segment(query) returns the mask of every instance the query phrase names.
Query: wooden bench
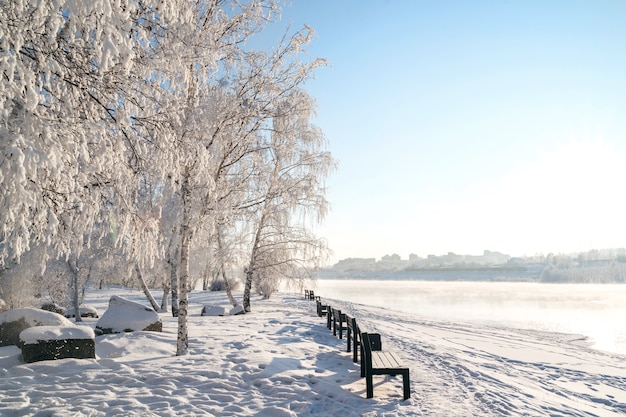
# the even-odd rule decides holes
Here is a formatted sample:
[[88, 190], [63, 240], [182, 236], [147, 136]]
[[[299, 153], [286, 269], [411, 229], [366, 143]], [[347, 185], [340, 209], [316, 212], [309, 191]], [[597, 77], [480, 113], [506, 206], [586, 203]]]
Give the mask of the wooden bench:
[[326, 316], [328, 312], [328, 307], [327, 305], [323, 305], [320, 300], [316, 300], [317, 308], [317, 315], [320, 317]]
[[343, 337], [343, 331], [347, 329], [346, 314], [342, 313], [341, 310], [336, 309], [332, 308], [333, 324], [333, 335], [338, 336], [341, 340]]
[[353, 362], [358, 362], [358, 352], [360, 348], [361, 332], [358, 326], [355, 318], [347, 316], [347, 330], [346, 334], [347, 342], [347, 352], [353, 352]]
[[403, 379], [403, 400], [410, 398], [410, 389], [409, 368], [402, 365], [399, 359], [392, 353], [382, 351], [382, 344], [379, 334], [369, 334], [364, 331], [361, 335], [361, 376], [365, 376], [366, 380], [366, 394], [367, 398], [373, 398], [373, 375], [402, 375]]
[[309, 290], [307, 289], [304, 290], [305, 298], [305, 299], [309, 299], [310, 298], [309, 295]]

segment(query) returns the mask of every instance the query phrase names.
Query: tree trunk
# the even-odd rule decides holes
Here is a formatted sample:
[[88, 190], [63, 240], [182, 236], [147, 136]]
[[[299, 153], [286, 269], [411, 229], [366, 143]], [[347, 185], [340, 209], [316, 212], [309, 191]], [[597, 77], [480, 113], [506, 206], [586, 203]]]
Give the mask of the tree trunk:
[[165, 281], [163, 285], [163, 295], [161, 303], [160, 311], [163, 312], [167, 312], [168, 306], [168, 300], [171, 286], [168, 281]]
[[237, 307], [238, 303], [236, 299], [234, 297], [232, 293], [232, 289], [228, 278], [226, 274], [224, 269], [222, 269], [222, 279], [223, 277], [226, 293], [229, 300], [229, 301], [233, 307]]
[[70, 270], [71, 270], [73, 277], [73, 302], [75, 317], [75, 322], [82, 322], [82, 318], [80, 313], [79, 302], [79, 269], [77, 265], [77, 259], [73, 257], [67, 261]]
[[252, 283], [256, 267], [257, 252], [261, 241], [261, 234], [265, 224], [267, 216], [266, 213], [268, 209], [268, 200], [265, 201], [261, 217], [257, 226], [254, 243], [252, 245], [250, 261], [246, 271], [246, 278], [243, 299], [243, 307], [245, 312], [251, 312], [250, 302]]
[[246, 279], [244, 288], [243, 307], [245, 312], [251, 312], [250, 301], [250, 297], [252, 285], [253, 275], [253, 270], [250, 268], [253, 268], [253, 261], [246, 271]]
[[220, 268], [226, 291], [229, 301], [233, 307], [237, 307], [238, 304], [232, 293], [232, 288], [226, 273], [224, 258], [223, 247], [221, 235], [221, 229], [218, 225], [217, 232], [218, 256], [219, 258]]
[[179, 283], [178, 270], [180, 254], [180, 245], [177, 244], [174, 254], [171, 258], [170, 263], [170, 279], [171, 291], [172, 317], [178, 317], [179, 311], [179, 298], [178, 300], [179, 292]]
[[139, 281], [141, 286], [144, 293], [151, 305], [154, 311], [157, 312], [159, 311], [159, 306], [150, 291], [143, 277], [140, 267], [138, 263], [135, 264], [135, 269], [137, 273], [137, 278]]
[[189, 251], [191, 239], [191, 233], [190, 228], [187, 224], [183, 224], [181, 231], [183, 235], [181, 245], [181, 259], [179, 283], [179, 287], [180, 293], [178, 311], [178, 327], [177, 356], [185, 355], [188, 351], [188, 334], [187, 327], [189, 280]]
[[210, 280], [211, 262], [209, 261], [208, 260], [203, 274], [203, 283], [202, 287], [203, 291], [208, 291], [210, 286]]
[[180, 293], [178, 313], [177, 357], [188, 354], [188, 330], [187, 326], [188, 304], [189, 282], [189, 252], [193, 233], [191, 225], [191, 218], [190, 214], [191, 208], [191, 196], [189, 167], [187, 167], [183, 181], [182, 190], [183, 218], [181, 226], [180, 255], [180, 272], [179, 281]]

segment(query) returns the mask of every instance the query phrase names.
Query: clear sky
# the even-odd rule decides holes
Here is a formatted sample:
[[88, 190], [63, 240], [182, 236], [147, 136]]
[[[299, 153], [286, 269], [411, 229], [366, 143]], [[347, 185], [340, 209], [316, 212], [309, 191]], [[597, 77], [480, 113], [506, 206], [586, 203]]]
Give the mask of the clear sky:
[[486, 249], [516, 256], [581, 251], [597, 248], [626, 247], [626, 1], [565, 1], [325, 0], [294, 0], [283, 10], [282, 22], [296, 29], [307, 23], [316, 30], [316, 38], [308, 53], [328, 59], [330, 66], [319, 71], [306, 88], [319, 104], [315, 122], [324, 132], [340, 168], [327, 181], [332, 209], [318, 233], [326, 238], [334, 252], [333, 261], [350, 257], [376, 257], [396, 253], [407, 259], [409, 254], [480, 254]]

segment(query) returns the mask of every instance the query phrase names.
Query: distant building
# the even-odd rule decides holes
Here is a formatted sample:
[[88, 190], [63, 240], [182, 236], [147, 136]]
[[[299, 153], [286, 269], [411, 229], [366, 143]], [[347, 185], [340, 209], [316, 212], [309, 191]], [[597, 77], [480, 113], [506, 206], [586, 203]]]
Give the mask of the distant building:
[[341, 260], [334, 265], [333, 269], [341, 271], [354, 271], [372, 270], [376, 269], [376, 258], [349, 258], [347, 259]]

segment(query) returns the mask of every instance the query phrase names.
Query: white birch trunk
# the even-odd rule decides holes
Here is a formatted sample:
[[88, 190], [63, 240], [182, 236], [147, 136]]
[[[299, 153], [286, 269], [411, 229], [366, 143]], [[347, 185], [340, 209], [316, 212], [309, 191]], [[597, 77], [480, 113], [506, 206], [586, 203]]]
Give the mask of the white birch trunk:
[[154, 311], [157, 312], [159, 311], [159, 306], [155, 299], [151, 293], [143, 277], [140, 266], [136, 262], [135, 269], [137, 273], [137, 278], [141, 286], [144, 293], [151, 305]]
[[261, 235], [265, 222], [266, 216], [266, 212], [268, 205], [266, 201], [263, 207], [263, 212], [256, 231], [255, 239], [252, 247], [250, 261], [246, 273], [246, 279], [244, 289], [243, 303], [244, 311], [249, 312], [251, 311], [251, 303], [250, 303], [252, 283], [256, 266], [256, 258], [261, 239]]
[[[180, 245], [177, 244], [176, 248], [173, 255], [170, 259], [170, 279], [171, 293], [172, 301], [171, 299], [172, 317], [178, 317], [179, 311], [179, 275], [178, 271], [180, 255]], [[179, 233], [183, 233], [180, 230]]]
[[82, 322], [82, 318], [80, 313], [79, 302], [79, 269], [77, 263], [77, 258], [73, 257], [67, 261], [69, 268], [72, 272], [73, 286], [73, 302], [75, 317], [75, 322]]
[[160, 308], [160, 312], [167, 312], [168, 308], [168, 300], [170, 293], [170, 284], [166, 281], [163, 286], [163, 295]]
[[189, 278], [189, 254], [193, 231], [191, 225], [191, 206], [190, 172], [190, 168], [186, 166], [181, 192], [182, 192], [183, 216], [181, 227], [180, 260], [179, 288], [180, 292], [179, 296], [178, 317], [177, 357], [188, 354], [188, 328], [187, 324], [188, 308]]
[[219, 225], [217, 228], [217, 236], [218, 252], [220, 267], [225, 288], [227, 296], [230, 302], [233, 307], [237, 307], [238, 304], [232, 293], [232, 289], [228, 278], [226, 272], [226, 267], [225, 263], [224, 258], [221, 227]]

